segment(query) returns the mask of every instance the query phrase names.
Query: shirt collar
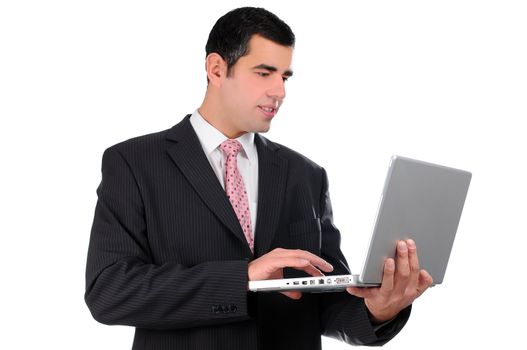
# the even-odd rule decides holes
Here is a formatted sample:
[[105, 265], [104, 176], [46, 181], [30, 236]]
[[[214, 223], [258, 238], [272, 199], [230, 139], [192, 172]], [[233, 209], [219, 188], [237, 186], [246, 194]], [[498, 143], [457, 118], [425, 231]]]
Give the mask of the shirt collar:
[[[228, 138], [217, 129], [206, 121], [197, 109], [190, 118], [191, 125], [192, 125], [205, 152], [208, 156], [220, 146]], [[254, 141], [254, 133], [246, 133], [235, 139], [240, 142], [243, 148], [243, 150], [250, 163], [255, 162], [256, 160], [256, 149]]]

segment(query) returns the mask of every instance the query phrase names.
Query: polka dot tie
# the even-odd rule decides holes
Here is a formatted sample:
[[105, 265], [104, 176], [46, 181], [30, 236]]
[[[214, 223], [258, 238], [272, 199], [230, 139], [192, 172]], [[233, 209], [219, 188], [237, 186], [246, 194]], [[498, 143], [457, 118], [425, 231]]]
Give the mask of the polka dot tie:
[[249, 209], [249, 204], [246, 190], [243, 179], [237, 167], [237, 156], [242, 147], [239, 141], [230, 139], [223, 142], [220, 146], [226, 157], [225, 166], [225, 176], [224, 180], [226, 193], [239, 221], [248, 243], [251, 250], [254, 252], [254, 242], [251, 234], [252, 228], [251, 219]]

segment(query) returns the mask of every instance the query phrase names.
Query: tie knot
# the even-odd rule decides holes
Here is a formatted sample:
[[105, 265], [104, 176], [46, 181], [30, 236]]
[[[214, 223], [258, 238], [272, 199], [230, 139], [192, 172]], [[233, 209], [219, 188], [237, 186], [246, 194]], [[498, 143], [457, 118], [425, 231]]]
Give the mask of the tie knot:
[[221, 144], [220, 147], [227, 156], [236, 156], [239, 152], [241, 150], [242, 146], [240, 142], [236, 140], [228, 139]]

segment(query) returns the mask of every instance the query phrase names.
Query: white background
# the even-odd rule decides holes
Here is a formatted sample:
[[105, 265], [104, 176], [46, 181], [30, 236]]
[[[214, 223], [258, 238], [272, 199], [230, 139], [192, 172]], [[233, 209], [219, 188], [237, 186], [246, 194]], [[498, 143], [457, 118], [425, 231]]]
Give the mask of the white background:
[[[132, 328], [103, 326], [92, 319], [83, 301], [85, 260], [100, 174], [101, 155], [106, 147], [131, 137], [169, 128], [201, 104], [205, 89], [204, 48], [208, 33], [218, 17], [240, 5], [264, 6], [285, 20], [298, 36], [293, 67], [296, 75], [287, 83], [288, 96], [267, 137], [299, 151], [328, 169], [336, 223], [343, 235], [343, 249], [354, 272], [360, 269], [390, 155], [394, 153], [473, 171], [473, 178], [444, 283], [418, 299], [407, 327], [385, 348], [392, 349], [426, 349], [499, 347], [506, 349], [522, 348], [525, 312], [525, 219], [527, 191], [526, 142], [524, 120], [527, 114], [527, 7], [523, 1], [326, 1], [322, 2], [252, 1], [87, 1], [18, 1], [0, 2], [1, 230], [0, 349], [130, 349], [133, 335]], [[345, 349], [346, 345], [325, 338], [324, 349]]]

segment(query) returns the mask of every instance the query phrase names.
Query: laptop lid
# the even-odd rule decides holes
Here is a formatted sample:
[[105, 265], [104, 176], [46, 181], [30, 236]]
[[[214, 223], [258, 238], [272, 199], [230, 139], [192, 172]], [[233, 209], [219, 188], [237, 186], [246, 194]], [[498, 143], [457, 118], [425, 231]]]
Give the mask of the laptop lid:
[[371, 239], [359, 281], [363, 283], [381, 283], [385, 258], [395, 256], [396, 241], [411, 238], [416, 242], [419, 258], [420, 268], [428, 270], [436, 285], [442, 283], [458, 226], [471, 179], [471, 173], [466, 171], [399, 156], [392, 156], [380, 202]]
[[301, 290], [305, 292], [326, 292], [344, 289], [349, 286], [375, 286], [381, 284], [385, 259], [395, 257], [397, 241], [411, 238], [416, 242], [419, 258], [420, 268], [428, 270], [434, 281], [434, 285], [442, 283], [471, 179], [470, 172], [399, 156], [392, 156], [390, 163], [363, 267], [361, 275], [352, 275], [298, 278], [256, 281], [249, 281], [249, 289], [253, 291], [270, 291]]

